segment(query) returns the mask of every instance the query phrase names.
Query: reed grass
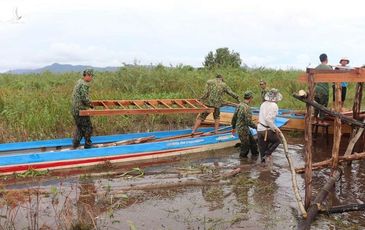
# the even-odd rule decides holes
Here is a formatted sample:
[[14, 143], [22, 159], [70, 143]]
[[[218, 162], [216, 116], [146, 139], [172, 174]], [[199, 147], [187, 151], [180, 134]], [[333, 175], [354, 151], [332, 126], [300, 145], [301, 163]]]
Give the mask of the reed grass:
[[[304, 104], [290, 96], [294, 92], [307, 87], [297, 81], [300, 71], [294, 70], [286, 71], [261, 68], [255, 69], [221, 69], [217, 70], [195, 69], [187, 66], [166, 67], [159, 65], [155, 67], [127, 66], [122, 67], [116, 72], [97, 72], [91, 86], [90, 97], [95, 100], [100, 99], [149, 99], [172, 98], [199, 98], [202, 94], [206, 81], [219, 73], [223, 75], [227, 84], [242, 98], [244, 90], [252, 90], [255, 94], [253, 106], [259, 106], [260, 102], [259, 93], [259, 81], [262, 79], [266, 80], [270, 88], [278, 88], [284, 96], [284, 100], [278, 104], [280, 108], [304, 109]], [[71, 137], [74, 127], [71, 112], [71, 95], [75, 82], [81, 77], [80, 73], [73, 73], [57, 74], [49, 72], [38, 74], [25, 74], [21, 75], [5, 74], [0, 74], [0, 142], [6, 142], [56, 138]], [[153, 115], [94, 117], [92, 119], [94, 125], [95, 135], [102, 135], [127, 132], [149, 131], [163, 129], [187, 128], [192, 125], [196, 114], [180, 114], [178, 115]], [[354, 90], [354, 85], [350, 84], [346, 106], [351, 106]], [[227, 101], [232, 100], [228, 96]]]

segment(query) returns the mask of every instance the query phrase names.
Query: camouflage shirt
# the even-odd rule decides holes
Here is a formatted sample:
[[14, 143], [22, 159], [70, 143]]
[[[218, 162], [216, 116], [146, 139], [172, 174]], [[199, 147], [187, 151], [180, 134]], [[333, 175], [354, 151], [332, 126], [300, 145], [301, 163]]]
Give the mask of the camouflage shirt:
[[261, 89], [261, 97], [263, 103], [265, 100], [265, 96], [268, 91], [269, 91], [266, 87], [265, 89]]
[[79, 114], [79, 110], [86, 109], [90, 108], [91, 104], [91, 102], [89, 98], [89, 84], [82, 79], [79, 79], [76, 84], [73, 90], [72, 101], [72, 110], [73, 114], [77, 115]]
[[217, 79], [212, 79], [207, 81], [204, 92], [203, 96], [200, 98], [202, 102], [206, 105], [211, 107], [218, 108], [223, 104], [223, 97], [225, 93], [226, 93], [238, 101], [239, 101], [239, 97], [232, 91], [230, 87], [226, 85], [227, 84], [221, 80], [223, 79], [215, 78]]
[[[320, 82], [322, 83], [317, 83], [315, 86], [315, 95], [320, 96], [318, 97], [327, 96], [329, 95], [329, 84], [326, 82]], [[320, 64], [314, 69], [319, 70], [331, 70], [333, 69], [329, 66], [324, 64]]]
[[252, 114], [249, 105], [243, 102], [241, 102], [235, 111], [231, 122], [232, 126], [233, 129], [237, 128], [237, 132], [240, 133], [249, 131], [249, 127], [256, 129], [258, 127], [257, 126], [252, 120]]

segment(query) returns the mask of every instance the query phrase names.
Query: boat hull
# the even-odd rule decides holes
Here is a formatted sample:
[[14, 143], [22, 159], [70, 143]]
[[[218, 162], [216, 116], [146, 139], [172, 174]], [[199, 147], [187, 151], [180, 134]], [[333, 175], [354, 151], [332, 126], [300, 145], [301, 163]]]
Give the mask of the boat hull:
[[176, 161], [185, 156], [191, 154], [221, 149], [231, 147], [240, 141], [235, 136], [231, 141], [227, 141], [222, 143], [210, 144], [202, 146], [170, 149], [158, 151], [140, 152], [125, 154], [121, 154], [110, 156], [102, 156], [78, 158], [67, 160], [36, 162], [21, 164], [11, 164], [3, 166], [0, 166], [0, 175], [3, 175], [15, 173], [20, 173], [31, 169], [40, 170], [57, 170], [81, 167], [89, 167], [109, 163], [121, 165], [119, 164], [132, 164], [160, 162], [166, 160]]
[[[127, 164], [160, 161], [166, 159], [177, 159], [185, 155], [232, 147], [239, 142], [237, 134], [232, 135], [230, 131], [232, 127], [228, 126], [220, 129], [225, 131], [218, 134], [214, 134], [210, 132], [214, 128], [204, 128], [197, 130], [204, 133], [205, 135], [191, 136], [191, 130], [178, 130], [154, 132], [126, 134], [96, 137], [93, 137], [93, 143], [107, 143], [124, 140], [129, 140], [133, 138], [156, 137], [153, 142], [142, 143], [86, 149], [73, 149], [45, 151], [39, 151], [39, 149], [66, 147], [70, 145], [72, 139], [62, 139], [0, 144], [0, 174], [20, 173], [31, 169], [40, 170], [50, 169], [50, 170], [92, 166], [100, 164], [111, 163], [116, 163]], [[288, 119], [280, 119], [276, 121], [279, 127], [285, 124]], [[172, 139], [182, 135], [186, 137], [179, 139]], [[256, 130], [251, 129], [252, 134], [256, 136]], [[26, 150], [28, 152], [18, 152]]]

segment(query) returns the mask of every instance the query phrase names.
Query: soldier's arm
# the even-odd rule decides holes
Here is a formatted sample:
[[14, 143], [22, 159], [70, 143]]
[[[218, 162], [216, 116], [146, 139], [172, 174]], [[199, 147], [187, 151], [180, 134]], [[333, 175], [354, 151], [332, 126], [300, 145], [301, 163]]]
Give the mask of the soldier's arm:
[[236, 128], [237, 116], [239, 108], [238, 106], [235, 111], [231, 121], [232, 129], [235, 129]]
[[230, 87], [226, 85], [225, 90], [225, 92], [233, 98], [237, 100], [237, 102], [239, 102], [239, 98], [237, 94], [232, 91]]
[[80, 89], [80, 98], [83, 105], [91, 107], [91, 102], [89, 96], [89, 86], [85, 85], [82, 85]]
[[248, 122], [248, 126], [254, 129], [257, 129], [257, 124], [254, 123], [252, 119], [252, 115], [251, 111], [248, 111], [247, 116]]
[[205, 99], [209, 97], [209, 85], [207, 84], [206, 83], [205, 88], [203, 94], [200, 98], [201, 99]]

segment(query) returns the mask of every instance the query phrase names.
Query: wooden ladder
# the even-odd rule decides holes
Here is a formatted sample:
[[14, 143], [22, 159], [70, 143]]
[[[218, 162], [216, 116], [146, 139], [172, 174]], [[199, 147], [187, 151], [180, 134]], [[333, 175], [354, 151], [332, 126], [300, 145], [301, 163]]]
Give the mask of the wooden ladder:
[[79, 115], [82, 116], [104, 116], [117, 115], [140, 114], [161, 114], [184, 113], [194, 113], [209, 112], [213, 112], [214, 108], [207, 107], [203, 103], [196, 99], [155, 99], [151, 100], [92, 100], [93, 109], [80, 110]]

